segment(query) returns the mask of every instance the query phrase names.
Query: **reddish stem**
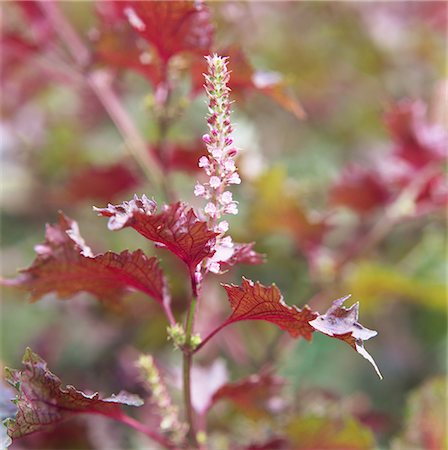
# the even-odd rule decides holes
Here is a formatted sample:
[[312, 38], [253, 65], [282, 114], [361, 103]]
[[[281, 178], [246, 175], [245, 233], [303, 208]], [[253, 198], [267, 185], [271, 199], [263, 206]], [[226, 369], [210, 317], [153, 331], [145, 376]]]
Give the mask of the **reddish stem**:
[[149, 428], [142, 423], [131, 417], [121, 412], [120, 414], [112, 416], [107, 416], [124, 424], [146, 435], [150, 438], [164, 447], [170, 450], [176, 450], [176, 446], [169, 440], [164, 436]]
[[210, 333], [207, 336], [196, 348], [193, 353], [195, 353], [201, 349], [212, 337], [228, 325], [231, 323], [227, 321], [225, 321]]

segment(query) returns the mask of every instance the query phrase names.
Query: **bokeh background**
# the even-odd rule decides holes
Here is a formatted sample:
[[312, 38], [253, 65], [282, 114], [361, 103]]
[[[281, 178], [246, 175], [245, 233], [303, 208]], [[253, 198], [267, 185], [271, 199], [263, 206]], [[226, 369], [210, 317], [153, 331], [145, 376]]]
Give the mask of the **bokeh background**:
[[[222, 276], [211, 278], [205, 287], [197, 326], [204, 334], [230, 311], [219, 282], [239, 282], [242, 276], [268, 284], [276, 282], [289, 304], [306, 304], [323, 312], [333, 300], [348, 292], [360, 305], [362, 324], [379, 332], [366, 346], [382, 370], [384, 381], [379, 381], [369, 364], [341, 342], [316, 335], [311, 343], [287, 339], [268, 323], [245, 323], [232, 326], [211, 342], [197, 362], [205, 368], [218, 359], [225, 365], [229, 379], [236, 380], [270, 365], [287, 380], [289, 392], [301, 413], [319, 417], [354, 417], [354, 425], [341, 427], [349, 439], [324, 448], [443, 449], [446, 413], [446, 251], [443, 153], [447, 148], [446, 20], [446, 2], [213, 2], [209, 5], [215, 29], [213, 48], [243, 59], [253, 72], [247, 76], [243, 63], [230, 63], [234, 78], [243, 80], [234, 90], [235, 143], [241, 150], [238, 162], [243, 182], [233, 190], [241, 213], [229, 221], [235, 241], [256, 241], [256, 249], [268, 255], [266, 265], [241, 266]], [[131, 230], [107, 232], [105, 220], [97, 217], [91, 207], [124, 201], [137, 192], [160, 199], [128, 152], [119, 133], [89, 88], [74, 75], [62, 44], [53, 39], [49, 48], [42, 49], [47, 24], [26, 2], [1, 4], [3, 18], [1, 147], [2, 169], [1, 216], [2, 238], [2, 277], [11, 278], [34, 259], [33, 246], [43, 241], [45, 223], [56, 222], [58, 209], [78, 221], [83, 236], [95, 251], [138, 249], [161, 256], [172, 289], [175, 313], [179, 318], [184, 311], [189, 288], [182, 266]], [[65, 382], [109, 393], [134, 388], [132, 361], [140, 351], [155, 354], [172, 382], [181, 361], [166, 339], [166, 321], [155, 303], [131, 293], [118, 311], [84, 294], [63, 302], [51, 295], [31, 304], [27, 292], [4, 287], [1, 295], [1, 361], [5, 366], [18, 367], [26, 345], [34, 349]], [[167, 181], [175, 197], [202, 206], [192, 193], [197, 177], [194, 160], [205, 151], [199, 139], [205, 131], [205, 95], [188, 96], [191, 82], [181, 55], [173, 64], [178, 90], [168, 136], [172, 159]], [[151, 151], [159, 140], [155, 87], [136, 71], [119, 68], [100, 58], [96, 65], [114, 71], [114, 87]], [[99, 421], [92, 425], [79, 420], [60, 436], [40, 436], [13, 444], [13, 448], [149, 448], [147, 443]], [[236, 437], [267, 434], [273, 423], [256, 411], [231, 417], [226, 410], [209, 420], [218, 448], [226, 448], [229, 426]], [[92, 49], [98, 49], [104, 27], [93, 2], [60, 2], [62, 10]], [[419, 193], [406, 204], [394, 202], [411, 178], [420, 177], [427, 162], [436, 171], [435, 192]], [[319, 448], [310, 426], [298, 424], [300, 448]], [[407, 151], [434, 155], [412, 164], [412, 175], [395, 156]], [[412, 132], [423, 135], [421, 148], [406, 150]], [[281, 91], [266, 96], [262, 86], [281, 79]], [[374, 228], [380, 232], [367, 246], [356, 247]], [[390, 221], [391, 208], [400, 208], [400, 220]], [[257, 75], [259, 88], [248, 86]], [[396, 182], [399, 172], [407, 182]]]

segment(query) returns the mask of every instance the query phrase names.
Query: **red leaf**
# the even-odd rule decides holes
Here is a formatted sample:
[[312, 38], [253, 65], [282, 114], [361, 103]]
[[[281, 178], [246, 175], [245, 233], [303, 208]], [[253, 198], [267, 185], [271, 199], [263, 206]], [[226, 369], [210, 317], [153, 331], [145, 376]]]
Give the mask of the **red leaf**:
[[20, 275], [16, 279], [3, 281], [6, 285], [15, 286], [29, 290], [33, 300], [38, 300], [44, 295], [54, 291], [61, 298], [67, 298], [83, 291], [91, 293], [100, 299], [110, 301], [117, 300], [129, 289], [141, 291], [152, 297], [161, 304], [167, 301], [166, 286], [165, 280], [156, 257], [147, 258], [140, 249], [134, 252], [124, 251], [119, 254], [109, 252], [94, 256], [80, 235], [77, 223], [61, 213], [59, 219], [59, 223], [55, 225], [47, 225], [45, 243], [35, 247], [38, 256], [30, 267], [21, 271]]
[[415, 167], [420, 168], [429, 163], [441, 161], [447, 156], [447, 148], [446, 143], [448, 139], [448, 134], [445, 128], [440, 124], [430, 122], [427, 116], [427, 109], [425, 104], [421, 101], [415, 101], [405, 100], [396, 104], [386, 116], [386, 123], [395, 141], [395, 153], [401, 158], [412, 164]]
[[38, 1], [32, 0], [25, 1], [16, 1], [15, 4], [20, 7], [26, 21], [26, 29], [32, 33], [33, 41], [40, 45], [45, 45], [54, 40], [54, 29], [45, 14], [44, 15]]
[[138, 185], [138, 179], [122, 162], [104, 167], [90, 167], [74, 174], [67, 183], [66, 189], [71, 201], [80, 201], [90, 199], [106, 202], [111, 201], [124, 192], [128, 192]]
[[157, 204], [143, 195], [140, 200], [136, 195], [133, 200], [115, 206], [110, 204], [107, 208], [95, 208], [101, 216], [110, 217], [108, 225], [110, 230], [119, 230], [126, 227], [131, 227], [148, 239], [165, 247], [187, 264], [191, 275], [195, 272], [196, 266], [214, 253], [213, 246], [217, 234], [209, 229], [207, 223], [198, 219], [192, 208], [188, 209], [187, 205], [181, 202], [165, 206], [161, 213], [157, 213]]
[[28, 348], [25, 352], [23, 362], [25, 369], [21, 371], [6, 368], [6, 379], [18, 392], [15, 402], [18, 409], [15, 419], [7, 419], [5, 423], [9, 437], [16, 438], [49, 428], [80, 413], [100, 414], [113, 418], [119, 418], [122, 414], [120, 405], [140, 406], [144, 403], [138, 396], [122, 392], [107, 398], [100, 398], [98, 393], [88, 395], [71, 386], [61, 387], [61, 381], [58, 377], [48, 370], [46, 362]]
[[271, 397], [278, 394], [280, 390], [284, 385], [283, 380], [270, 374], [264, 374], [260, 375], [256, 374], [233, 383], [227, 383], [222, 386], [213, 394], [209, 408], [210, 408], [216, 403], [221, 400], [227, 400], [233, 402], [242, 408], [249, 411], [262, 408]]
[[233, 312], [230, 317], [226, 320], [226, 324], [244, 320], [263, 320], [273, 323], [282, 329], [286, 331], [293, 337], [303, 337], [308, 340], [312, 338], [313, 327], [308, 323], [319, 315], [306, 306], [301, 310], [294, 305], [290, 307], [284, 303], [283, 298], [279, 289], [274, 284], [268, 287], [264, 286], [258, 282], [254, 283], [244, 278], [241, 286], [231, 285], [223, 285], [227, 293]]
[[222, 273], [228, 270], [233, 266], [237, 264], [248, 264], [252, 265], [261, 264], [265, 262], [265, 256], [253, 250], [254, 243], [234, 243], [234, 253], [228, 260], [219, 262]]
[[331, 188], [330, 195], [330, 200], [332, 204], [345, 206], [361, 214], [368, 213], [377, 208], [385, 205], [390, 198], [390, 192], [378, 173], [359, 165], [352, 164], [345, 168], [338, 182]]
[[348, 308], [342, 306], [345, 301], [351, 296], [349, 295], [334, 301], [332, 305], [325, 314], [319, 316], [310, 322], [311, 326], [324, 334], [342, 340], [347, 343], [371, 363], [381, 380], [382, 376], [376, 364], [370, 354], [364, 348], [364, 341], [369, 339], [377, 335], [376, 331], [365, 328], [358, 322], [359, 304], [358, 302]]
[[161, 59], [166, 62], [177, 53], [184, 52], [198, 53], [202, 55], [207, 54], [212, 43], [214, 29], [211, 23], [210, 13], [207, 7], [200, 2], [188, 1], [169, 1], [153, 2], [131, 1], [119, 1], [114, 4], [120, 9], [123, 15], [137, 33], [155, 47]]
[[163, 76], [158, 59], [155, 55], [151, 55], [150, 50], [144, 41], [142, 45], [141, 39], [129, 25], [120, 12], [115, 10], [113, 2], [100, 2], [98, 5], [98, 11], [100, 18], [99, 30], [97, 34], [93, 35], [92, 39], [94, 46], [94, 56], [95, 60], [120, 69], [131, 69], [136, 71], [145, 77], [155, 86], [162, 80]]
[[264, 443], [255, 443], [251, 444], [248, 446], [244, 447], [244, 450], [286, 450], [291, 447], [290, 446], [288, 442], [285, 438], [280, 437], [274, 438]]
[[168, 145], [162, 150], [155, 146], [151, 151], [159, 160], [166, 170], [187, 172], [190, 173], [194, 173], [202, 170], [198, 165], [199, 158], [204, 155], [204, 145], [201, 139], [200, 140], [194, 141], [185, 145], [181, 144], [176, 144]]

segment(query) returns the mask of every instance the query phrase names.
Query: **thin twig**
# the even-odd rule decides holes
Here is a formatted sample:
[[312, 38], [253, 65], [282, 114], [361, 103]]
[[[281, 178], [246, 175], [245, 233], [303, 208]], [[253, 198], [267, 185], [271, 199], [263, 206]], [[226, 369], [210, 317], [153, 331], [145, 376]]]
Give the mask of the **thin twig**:
[[77, 67], [84, 75], [86, 82], [92, 89], [102, 104], [125, 141], [126, 147], [139, 164], [150, 182], [161, 192], [163, 172], [158, 162], [150, 153], [143, 138], [111, 86], [111, 77], [104, 69], [89, 73], [88, 69], [92, 58], [89, 50], [75, 30], [62, 13], [57, 3], [53, 1], [41, 1], [40, 6], [65, 44]]
[[152, 429], [148, 428], [147, 426], [133, 418], [121, 412], [120, 414], [110, 417], [144, 434], [153, 440], [167, 449], [172, 450], [176, 450], [176, 446], [169, 440], [164, 436], [160, 434]]

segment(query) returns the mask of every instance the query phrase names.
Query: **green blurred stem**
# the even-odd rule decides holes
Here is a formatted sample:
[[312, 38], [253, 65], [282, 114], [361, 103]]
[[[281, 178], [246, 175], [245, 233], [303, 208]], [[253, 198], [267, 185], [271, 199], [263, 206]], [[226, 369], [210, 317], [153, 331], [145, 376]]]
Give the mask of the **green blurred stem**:
[[149, 181], [159, 192], [163, 193], [163, 172], [158, 161], [151, 155], [142, 136], [111, 86], [112, 77], [107, 71], [101, 70], [89, 72], [92, 56], [89, 49], [63, 14], [57, 2], [51, 1], [41, 1], [39, 3], [42, 10], [52, 24], [56, 32], [65, 45], [76, 64], [77, 68], [83, 75], [87, 83], [99, 99], [125, 141], [126, 147], [144, 172]]
[[186, 333], [185, 346], [183, 350], [183, 384], [184, 400], [186, 419], [189, 426], [189, 431], [188, 436], [191, 443], [194, 447], [198, 446], [196, 438], [196, 431], [194, 421], [194, 414], [191, 399], [191, 372], [193, 353], [191, 347], [191, 340], [194, 324], [194, 319], [197, 301], [197, 296], [193, 294], [190, 304], [186, 319], [185, 332]]

